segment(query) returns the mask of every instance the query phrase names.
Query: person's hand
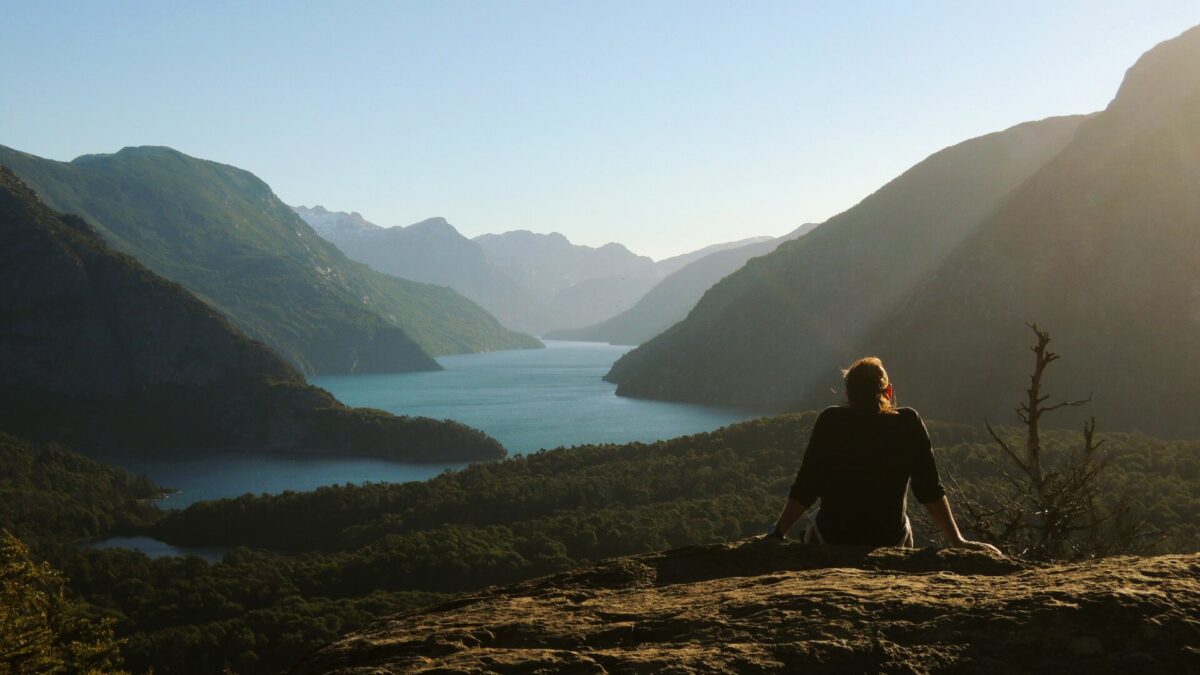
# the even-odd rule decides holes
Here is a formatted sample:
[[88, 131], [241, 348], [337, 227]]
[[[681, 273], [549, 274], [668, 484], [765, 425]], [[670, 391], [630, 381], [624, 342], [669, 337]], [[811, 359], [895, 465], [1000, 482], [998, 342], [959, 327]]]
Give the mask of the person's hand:
[[770, 541], [777, 541], [781, 542], [786, 540], [786, 534], [780, 531], [778, 524], [771, 527], [762, 537], [764, 539]]
[[997, 547], [988, 543], [963, 539], [952, 544], [953, 547], [985, 551], [1003, 557], [1004, 555]]

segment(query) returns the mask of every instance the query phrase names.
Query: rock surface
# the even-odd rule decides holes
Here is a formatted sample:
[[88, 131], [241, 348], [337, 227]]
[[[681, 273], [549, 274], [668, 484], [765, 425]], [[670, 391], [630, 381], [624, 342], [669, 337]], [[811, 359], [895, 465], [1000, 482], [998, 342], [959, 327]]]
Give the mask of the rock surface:
[[1083, 563], [1039, 566], [957, 549], [857, 549], [751, 540], [732, 544], [699, 546], [602, 562], [594, 567], [468, 595], [449, 603], [390, 618], [318, 651], [297, 667], [296, 673], [461, 672], [738, 672], [1059, 673], [1200, 672], [1200, 555], [1113, 558]]

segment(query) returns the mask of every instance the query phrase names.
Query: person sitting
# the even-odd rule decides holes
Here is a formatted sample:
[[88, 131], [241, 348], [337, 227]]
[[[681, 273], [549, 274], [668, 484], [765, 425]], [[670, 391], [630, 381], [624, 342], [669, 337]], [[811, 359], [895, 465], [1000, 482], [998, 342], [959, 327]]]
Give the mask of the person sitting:
[[907, 493], [910, 485], [915, 498], [922, 504], [953, 546], [1001, 552], [990, 544], [966, 540], [959, 531], [939, 477], [927, 429], [915, 409], [895, 407], [895, 391], [879, 357], [865, 357], [855, 362], [843, 372], [847, 405], [827, 408], [819, 414], [811, 432], [808, 445], [785, 507], [769, 536], [781, 539], [819, 498], [821, 507], [808, 518], [804, 542], [874, 546], [913, 546], [912, 525], [907, 515]]

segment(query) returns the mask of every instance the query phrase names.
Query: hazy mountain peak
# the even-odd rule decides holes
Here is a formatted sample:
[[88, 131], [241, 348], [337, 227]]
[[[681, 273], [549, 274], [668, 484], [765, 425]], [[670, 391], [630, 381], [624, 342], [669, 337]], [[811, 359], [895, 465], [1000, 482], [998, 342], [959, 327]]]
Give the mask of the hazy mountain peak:
[[691, 263], [718, 251], [727, 250], [749, 245], [773, 240], [775, 237], [765, 236], [756, 236], [739, 240], [709, 245], [697, 250], [659, 260], [655, 264], [662, 275], [667, 276]]
[[462, 236], [455, 227], [442, 217], [431, 217], [408, 226], [405, 229], [412, 232], [424, 234], [449, 235], [457, 238]]
[[1200, 26], [1192, 28], [1176, 37], [1160, 43], [1140, 57], [1127, 71], [1120, 87], [1109, 109], [1119, 110], [1131, 105], [1141, 109], [1151, 108], [1165, 110], [1177, 107], [1184, 98], [1193, 96], [1200, 87]]
[[125, 146], [118, 151], [115, 155], [161, 155], [184, 156], [184, 153], [168, 146], [148, 145], [140, 146]]
[[443, 217], [438, 216], [424, 219], [413, 224], [412, 226], [431, 226], [440, 225], [442, 226], [449, 225], [448, 221]]
[[324, 236], [333, 232], [357, 233], [362, 231], [384, 229], [366, 220], [358, 211], [348, 213], [344, 212], [330, 211], [320, 205], [309, 208], [302, 205], [289, 207], [320, 235]]
[[101, 161], [116, 158], [144, 157], [149, 158], [182, 158], [189, 159], [188, 155], [168, 146], [143, 145], [145, 146], [126, 146], [113, 153], [90, 153], [78, 156], [70, 163], [85, 163], [91, 161]]

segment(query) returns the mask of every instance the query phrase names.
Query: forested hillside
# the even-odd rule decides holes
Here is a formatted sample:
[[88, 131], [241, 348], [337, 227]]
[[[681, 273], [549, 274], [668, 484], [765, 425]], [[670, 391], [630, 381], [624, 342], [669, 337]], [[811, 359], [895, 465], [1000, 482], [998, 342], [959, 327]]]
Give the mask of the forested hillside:
[[[732, 540], [761, 533], [778, 513], [801, 457], [814, 416], [812, 412], [738, 424], [717, 431], [648, 444], [589, 446], [541, 452], [496, 463], [477, 465], [421, 483], [329, 487], [310, 492], [204, 502], [165, 516], [150, 531], [167, 542], [238, 546], [220, 564], [210, 565], [196, 558], [149, 560], [141, 554], [116, 550], [58, 551], [52, 556], [85, 600], [118, 618], [129, 668], [139, 670], [153, 664], [157, 672], [215, 672], [225, 662], [240, 673], [271, 672], [287, 668], [312, 649], [381, 615], [445, 599], [450, 594], [560, 571], [600, 559], [690, 544]], [[1112, 464], [1101, 485], [1108, 495], [1125, 497], [1139, 515], [1169, 536], [1156, 551], [1200, 550], [1200, 443], [1168, 442], [1127, 434], [1104, 434]], [[929, 423], [942, 473], [955, 484], [985, 485], [999, 479], [989, 459], [999, 452], [982, 428]], [[1076, 431], [1047, 434], [1048, 462], [1078, 444]], [[937, 542], [914, 504], [919, 545]]]
[[162, 515], [152, 501], [163, 495], [164, 489], [144, 477], [134, 476], [123, 470], [103, 464], [56, 444], [37, 444], [0, 432], [0, 527], [32, 546], [105, 536], [114, 532], [128, 532], [154, 522]]
[[0, 165], [8, 166], [56, 210], [82, 216], [95, 226], [113, 247], [134, 257], [160, 275], [181, 284], [226, 315], [248, 335], [262, 341], [307, 374], [434, 370], [440, 368], [430, 356], [537, 345], [530, 337], [508, 331], [482, 309], [451, 290], [392, 277], [349, 260], [281, 202], [264, 182], [242, 169], [199, 159], [162, 147], [126, 148], [114, 154], [82, 156], [71, 162], [54, 162], [0, 146]]
[[55, 213], [9, 170], [0, 167], [0, 326], [0, 430], [36, 439], [65, 441], [78, 450], [201, 448], [227, 447], [314, 453], [347, 453], [419, 460], [480, 459], [502, 457], [506, 451], [492, 438], [455, 422], [393, 416], [383, 411], [347, 408], [327, 392], [308, 385], [301, 375], [266, 347], [246, 337], [217, 312], [183, 288], [160, 277], [129, 256], [112, 250], [90, 225], [78, 217]]
[[1128, 72], [1118, 94], [1106, 110], [1085, 122], [1067, 148], [1014, 191], [964, 244], [860, 343], [864, 349], [881, 352], [899, 382], [934, 415], [944, 418], [977, 419], [1002, 415], [1006, 407], [985, 392], [1019, 387], [1026, 322], [1036, 322], [1052, 332], [1065, 355], [1056, 378], [1058, 391], [1078, 398], [1094, 393], [1093, 412], [1111, 427], [1189, 438], [1200, 436], [1200, 419], [1189, 396], [1200, 376], [1200, 179], [1200, 27], [1149, 51]]
[[688, 319], [617, 362], [608, 376], [625, 395], [801, 408], [824, 404], [839, 380], [836, 368], [863, 354], [879, 353], [892, 368], [901, 395], [924, 401], [933, 416], [972, 422], [1005, 413], [1007, 405], [986, 393], [1020, 385], [1027, 322], [1052, 331], [1067, 354], [1058, 386], [1067, 396], [1094, 396], [1096, 414], [1118, 428], [1178, 437], [1200, 434], [1200, 422], [1185, 393], [1200, 376], [1196, 272], [1200, 267], [1200, 199], [1195, 177], [1200, 171], [1200, 28], [1195, 28], [1148, 51], [1130, 70], [1109, 108], [1086, 119], [1067, 118], [1025, 125], [938, 153], [860, 204], [800, 240], [748, 265], [712, 289]]
[[1066, 117], [1025, 124], [961, 143], [932, 155], [847, 211], [822, 224], [808, 234], [752, 261], [711, 288], [685, 320], [621, 358], [605, 378], [618, 384], [619, 395], [723, 403], [780, 409], [818, 407], [834, 402], [828, 388], [837, 384], [838, 368], [861, 354], [862, 336], [922, 278], [931, 271], [1016, 187], [1069, 142], [1083, 118]]

